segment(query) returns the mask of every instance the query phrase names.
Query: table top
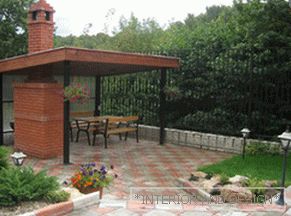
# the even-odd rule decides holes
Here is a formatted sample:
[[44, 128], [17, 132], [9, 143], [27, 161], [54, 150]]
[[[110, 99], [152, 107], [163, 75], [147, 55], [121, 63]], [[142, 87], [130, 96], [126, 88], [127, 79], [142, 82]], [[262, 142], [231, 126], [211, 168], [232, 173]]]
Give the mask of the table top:
[[73, 119], [77, 121], [93, 122], [98, 122], [103, 121], [107, 119], [116, 119], [121, 118], [119, 119], [123, 118], [119, 116], [112, 116], [106, 115], [108, 116], [98, 116], [82, 117], [77, 117]]

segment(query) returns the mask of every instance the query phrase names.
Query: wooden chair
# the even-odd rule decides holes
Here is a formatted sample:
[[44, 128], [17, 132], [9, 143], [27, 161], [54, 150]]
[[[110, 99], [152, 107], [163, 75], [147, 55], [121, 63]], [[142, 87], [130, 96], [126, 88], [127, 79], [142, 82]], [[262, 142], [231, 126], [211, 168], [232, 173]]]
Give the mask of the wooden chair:
[[[76, 143], [77, 142], [79, 141], [79, 135], [82, 131], [86, 133], [88, 140], [89, 146], [90, 144], [90, 139], [88, 131], [90, 129], [86, 127], [88, 126], [87, 122], [77, 121], [72, 121], [74, 120], [70, 121], [70, 131], [71, 141], [73, 141], [73, 129], [77, 129]], [[94, 111], [89, 111], [85, 112], [72, 112], [71, 114], [71, 118], [82, 117], [89, 117], [94, 116]], [[90, 128], [90, 125], [89, 126]]]

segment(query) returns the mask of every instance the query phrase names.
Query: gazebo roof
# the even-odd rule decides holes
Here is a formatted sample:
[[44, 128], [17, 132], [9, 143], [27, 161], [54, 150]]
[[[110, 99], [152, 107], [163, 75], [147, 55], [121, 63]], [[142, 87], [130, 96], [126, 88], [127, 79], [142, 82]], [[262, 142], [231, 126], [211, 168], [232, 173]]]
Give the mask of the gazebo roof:
[[0, 73], [28, 74], [36, 70], [34, 69], [49, 68], [55, 74], [62, 74], [64, 65], [63, 62], [67, 61], [71, 62], [72, 70], [72, 74], [79, 75], [100, 75], [104, 76], [109, 75], [130, 73], [147, 71], [164, 68], [172, 68], [174, 69], [179, 67], [179, 58], [154, 55], [148, 55], [122, 52], [98, 50], [93, 50], [87, 49], [62, 47], [62, 48], [51, 49], [47, 50], [0, 60]]

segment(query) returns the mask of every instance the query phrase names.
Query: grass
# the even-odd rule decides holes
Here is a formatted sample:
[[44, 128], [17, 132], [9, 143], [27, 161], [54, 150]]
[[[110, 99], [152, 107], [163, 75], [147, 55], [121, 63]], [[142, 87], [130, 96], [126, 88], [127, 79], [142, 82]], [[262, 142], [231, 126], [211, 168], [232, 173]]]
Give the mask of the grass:
[[[241, 156], [237, 155], [229, 159], [227, 159], [218, 163], [201, 167], [197, 170], [208, 173], [215, 174], [221, 174], [226, 175], [230, 177], [237, 175], [241, 175], [246, 176], [250, 178], [256, 178], [260, 180], [276, 180], [280, 181], [282, 174], [282, 165], [283, 155], [246, 155], [244, 161]], [[288, 159], [287, 166], [286, 181], [286, 185], [291, 185], [291, 155]]]

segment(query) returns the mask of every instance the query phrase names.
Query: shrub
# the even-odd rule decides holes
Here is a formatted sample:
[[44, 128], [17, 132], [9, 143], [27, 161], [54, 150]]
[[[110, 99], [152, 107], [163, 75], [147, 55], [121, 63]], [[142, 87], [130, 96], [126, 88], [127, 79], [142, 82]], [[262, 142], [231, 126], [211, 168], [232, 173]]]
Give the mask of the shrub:
[[278, 145], [273, 145], [270, 143], [252, 142], [250, 142], [250, 144], [246, 146], [246, 153], [250, 155], [269, 154], [275, 155], [280, 154], [280, 146]]
[[8, 152], [9, 154], [8, 150], [2, 147], [0, 147], [0, 170], [3, 168], [7, 168], [8, 166]]
[[46, 194], [45, 199], [47, 202], [52, 203], [56, 203], [63, 202], [67, 201], [70, 197], [70, 193], [67, 192], [62, 190], [63, 191], [51, 191]]
[[32, 168], [22, 168], [24, 169], [16, 168], [10, 168], [8, 169], [2, 169], [0, 172], [0, 206], [12, 206], [24, 201], [38, 200], [42, 199], [50, 192], [57, 190], [59, 187], [56, 177], [50, 177], [46, 175], [45, 170], [35, 174]]
[[229, 175], [228, 177], [225, 173], [221, 173], [223, 174], [220, 174], [220, 180], [222, 185], [225, 185], [229, 183]]
[[257, 196], [262, 195], [264, 195], [265, 191], [264, 187], [265, 187], [264, 181], [263, 180], [259, 180], [256, 178], [251, 178], [246, 181], [246, 185], [251, 188], [252, 188], [251, 191], [253, 193]]

